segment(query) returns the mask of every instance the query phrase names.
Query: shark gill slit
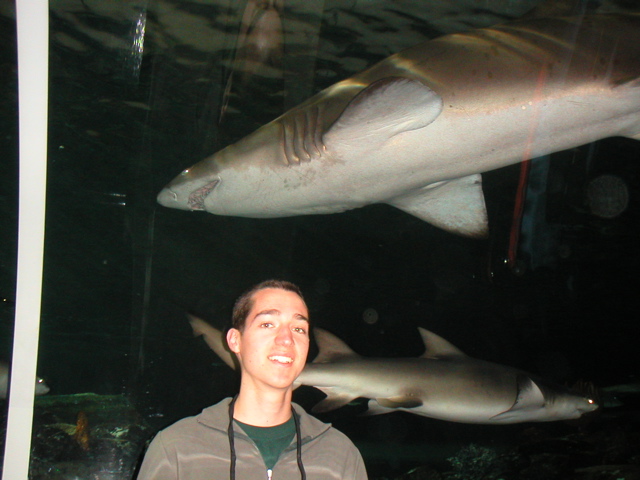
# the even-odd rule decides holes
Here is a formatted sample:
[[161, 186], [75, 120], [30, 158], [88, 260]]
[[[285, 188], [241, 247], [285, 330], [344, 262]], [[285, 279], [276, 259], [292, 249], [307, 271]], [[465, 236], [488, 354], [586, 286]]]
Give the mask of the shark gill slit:
[[313, 135], [313, 142], [316, 149], [318, 153], [318, 157], [321, 157], [326, 150], [324, 145], [322, 136], [323, 134], [323, 120], [322, 122], [323, 109], [321, 105], [317, 106], [314, 106], [314, 117], [315, 119]]
[[310, 160], [317, 157], [317, 151], [316, 147], [314, 143], [315, 123], [315, 118], [313, 110], [313, 107], [312, 107], [305, 110], [305, 117], [304, 121], [305, 129], [303, 140], [304, 146], [308, 156], [308, 160]]
[[292, 139], [292, 132], [290, 131], [291, 127], [289, 123], [285, 119], [282, 123], [283, 139], [282, 144], [283, 142], [284, 157], [287, 165], [292, 165], [293, 163], [297, 163], [297, 159], [295, 158], [295, 154], [293, 150]]
[[308, 160], [308, 153], [305, 147], [305, 119], [304, 115], [296, 115], [294, 118], [294, 147], [299, 164], [304, 160]]
[[309, 159], [318, 158], [320, 155], [320, 151], [316, 142], [318, 127], [318, 109], [314, 106], [307, 109], [306, 114], [307, 131], [305, 137], [305, 142], [307, 151], [309, 154]]

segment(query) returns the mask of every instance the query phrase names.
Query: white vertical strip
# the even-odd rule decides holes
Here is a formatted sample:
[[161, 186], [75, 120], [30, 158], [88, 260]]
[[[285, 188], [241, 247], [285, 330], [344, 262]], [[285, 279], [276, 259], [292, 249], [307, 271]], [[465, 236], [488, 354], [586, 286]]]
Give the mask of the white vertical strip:
[[3, 480], [27, 480], [28, 476], [34, 401], [41, 298], [46, 186], [48, 78], [48, 0], [16, 0], [17, 20], [19, 95], [19, 216], [16, 311], [9, 404], [3, 473]]

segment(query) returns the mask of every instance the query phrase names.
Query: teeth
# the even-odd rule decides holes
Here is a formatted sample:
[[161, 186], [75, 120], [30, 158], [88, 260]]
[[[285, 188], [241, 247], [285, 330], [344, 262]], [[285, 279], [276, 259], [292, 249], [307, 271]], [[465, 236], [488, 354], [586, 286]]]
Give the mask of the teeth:
[[293, 359], [289, 357], [284, 356], [274, 355], [274, 356], [267, 357], [270, 359], [268, 360], [276, 361], [280, 363], [292, 363], [293, 361]]
[[197, 210], [201, 211], [205, 210], [204, 203], [205, 199], [219, 182], [219, 180], [215, 180], [207, 184], [195, 191], [191, 193], [188, 200], [188, 204], [191, 210]]

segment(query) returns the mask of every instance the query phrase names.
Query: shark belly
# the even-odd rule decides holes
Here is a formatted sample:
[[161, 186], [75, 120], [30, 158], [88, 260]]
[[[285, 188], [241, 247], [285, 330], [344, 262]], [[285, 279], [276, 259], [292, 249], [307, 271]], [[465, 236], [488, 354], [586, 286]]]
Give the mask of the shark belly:
[[448, 111], [426, 128], [400, 134], [371, 145], [328, 145], [325, 153], [318, 159], [295, 166], [249, 167], [245, 169], [228, 169], [221, 182], [205, 204], [211, 213], [262, 218], [297, 215], [337, 213], [375, 203], [397, 204], [396, 199], [436, 184], [491, 170], [527, 159], [578, 146], [590, 142], [599, 135], [608, 136], [625, 133], [640, 132], [640, 114], [630, 106], [640, 103], [640, 88], [621, 87], [617, 92], [601, 92], [584, 97], [574, 96], [547, 100], [543, 103], [531, 105], [523, 100], [516, 105], [498, 112], [488, 109], [463, 117], [458, 113]]
[[323, 411], [335, 408], [339, 404], [361, 397], [370, 398], [369, 407], [370, 413], [375, 414], [402, 411], [443, 420], [470, 423], [492, 423], [491, 419], [507, 411], [515, 404], [518, 393], [514, 371], [496, 369], [483, 362], [477, 365], [454, 362], [444, 362], [422, 359], [415, 360], [403, 359], [369, 359], [366, 363], [348, 362], [338, 362], [330, 364], [309, 364], [297, 379], [300, 384], [312, 386], [319, 389], [338, 401], [329, 401], [313, 411]]

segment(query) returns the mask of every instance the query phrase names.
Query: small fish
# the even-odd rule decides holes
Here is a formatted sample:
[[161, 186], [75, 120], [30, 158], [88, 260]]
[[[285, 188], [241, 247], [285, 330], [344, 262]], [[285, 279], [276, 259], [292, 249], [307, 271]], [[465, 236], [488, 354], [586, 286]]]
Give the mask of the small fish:
[[83, 451], [88, 451], [90, 448], [90, 431], [88, 419], [87, 414], [83, 411], [79, 411], [77, 417], [76, 427], [73, 434], [73, 438]]

